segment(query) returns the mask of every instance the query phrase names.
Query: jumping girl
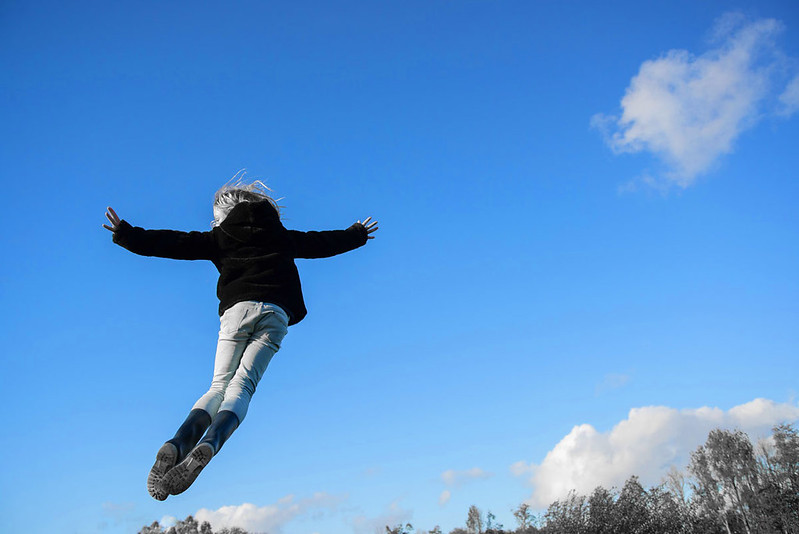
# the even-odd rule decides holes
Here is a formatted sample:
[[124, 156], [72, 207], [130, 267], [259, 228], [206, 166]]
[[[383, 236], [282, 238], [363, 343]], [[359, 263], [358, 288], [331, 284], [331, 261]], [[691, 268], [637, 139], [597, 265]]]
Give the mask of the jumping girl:
[[190, 486], [244, 419], [252, 396], [271, 359], [278, 350], [288, 327], [302, 320], [307, 313], [294, 258], [325, 258], [349, 251], [364, 245], [378, 228], [377, 223], [369, 218], [355, 223], [345, 230], [303, 232], [286, 229], [281, 223], [279, 207], [264, 184], [258, 181], [249, 184], [239, 181], [218, 190], [214, 197], [212, 230], [207, 232], [185, 232], [169, 230], [145, 230], [120, 219], [110, 206], [105, 214], [111, 224], [102, 226], [113, 232], [113, 242], [139, 255], [191, 260], [203, 259], [212, 261], [220, 273], [217, 288], [219, 301], [220, 328], [211, 387], [196, 403], [174, 436], [160, 448], [147, 480], [148, 491], [158, 501], [182, 493]]

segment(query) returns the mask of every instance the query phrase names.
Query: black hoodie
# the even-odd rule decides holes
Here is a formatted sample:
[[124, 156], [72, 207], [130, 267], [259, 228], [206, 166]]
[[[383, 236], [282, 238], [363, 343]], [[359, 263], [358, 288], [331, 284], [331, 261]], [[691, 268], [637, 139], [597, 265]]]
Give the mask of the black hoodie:
[[209, 232], [184, 232], [169, 230], [146, 230], [121, 221], [113, 235], [113, 241], [130, 251], [141, 255], [190, 260], [203, 259], [212, 261], [220, 273], [217, 288], [217, 295], [220, 301], [219, 314], [238, 302], [249, 300], [273, 303], [284, 309], [290, 317], [289, 326], [298, 323], [307, 313], [303, 298], [298, 271], [294, 262], [294, 258], [320, 258], [333, 256], [358, 248], [366, 243], [368, 234], [364, 225], [356, 223], [345, 230], [300, 232], [284, 229], [277, 212], [268, 201], [255, 202], [242, 202], [234, 207], [220, 225]]

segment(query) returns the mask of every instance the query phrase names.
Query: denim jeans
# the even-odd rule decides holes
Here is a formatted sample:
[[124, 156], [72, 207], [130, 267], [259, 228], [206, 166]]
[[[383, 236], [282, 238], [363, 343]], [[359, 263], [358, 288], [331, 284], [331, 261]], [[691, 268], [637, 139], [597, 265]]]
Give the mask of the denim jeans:
[[220, 319], [220, 331], [215, 359], [213, 379], [209, 390], [194, 405], [193, 409], [203, 409], [214, 418], [219, 410], [234, 411], [241, 423], [246, 415], [251, 398], [271, 359], [279, 349], [288, 327], [288, 317], [285, 311], [276, 305], [262, 302], [246, 301], [238, 303], [226, 310]]

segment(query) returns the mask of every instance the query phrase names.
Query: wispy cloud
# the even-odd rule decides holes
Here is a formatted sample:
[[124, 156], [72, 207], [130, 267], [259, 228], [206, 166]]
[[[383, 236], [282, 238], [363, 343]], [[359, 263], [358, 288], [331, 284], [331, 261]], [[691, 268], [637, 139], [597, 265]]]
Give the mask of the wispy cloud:
[[799, 74], [791, 80], [791, 81], [783, 92], [779, 97], [780, 107], [778, 111], [780, 115], [789, 116], [799, 111]]
[[602, 131], [609, 146], [615, 153], [644, 152], [651, 153], [665, 164], [665, 169], [655, 176], [646, 174], [645, 185], [661, 188], [674, 185], [684, 188], [689, 186], [701, 175], [709, 171], [723, 155], [731, 153], [740, 134], [766, 115], [789, 117], [799, 109], [799, 82], [795, 77], [795, 63], [775, 44], [783, 25], [775, 19], [749, 20], [739, 13], [729, 13], [718, 20], [713, 31], [712, 48], [699, 55], [683, 50], [670, 50], [658, 59], [645, 61], [631, 81], [622, 100], [620, 115], [597, 114], [591, 120], [591, 125]]
[[492, 473], [487, 472], [477, 466], [470, 469], [461, 471], [455, 470], [448, 470], [443, 472], [441, 476], [443, 482], [449, 486], [457, 487], [471, 481], [486, 479], [491, 477]]
[[618, 423], [609, 432], [600, 432], [587, 423], [577, 426], [554, 447], [538, 465], [522, 461], [511, 465], [511, 472], [518, 476], [528, 476], [535, 489], [529, 501], [532, 505], [543, 507], [564, 496], [572, 489], [588, 495], [596, 486], [619, 487], [632, 475], [638, 475], [644, 484], [657, 484], [672, 466], [685, 467], [691, 451], [704, 442], [709, 431], [715, 428], [738, 428], [748, 433], [754, 438], [765, 436], [772, 426], [781, 422], [799, 420], [799, 406], [762, 399], [756, 399], [726, 411], [708, 407], [680, 410], [663, 406], [653, 406], [632, 409], [626, 419]]
[[200, 509], [194, 516], [198, 522], [208, 521], [215, 530], [234, 526], [255, 532], [267, 531], [273, 534], [280, 534], [284, 525], [301, 515], [322, 510], [333, 510], [346, 498], [321, 492], [315, 494], [311, 497], [297, 500], [293, 495], [289, 495], [272, 504], [260, 507], [250, 503], [222, 507], [216, 510]]
[[412, 519], [413, 513], [409, 510], [402, 508], [398, 501], [393, 501], [390, 506], [379, 515], [375, 517], [368, 517], [364, 515], [355, 517], [351, 522], [354, 534], [366, 534], [383, 533], [386, 531], [385, 526], [392, 527], [398, 524], [403, 524], [408, 523]]
[[602, 381], [595, 387], [595, 395], [600, 395], [606, 392], [620, 388], [626, 385], [630, 381], [630, 376], [626, 374], [616, 373], [610, 373], [605, 375]]
[[452, 489], [457, 488], [467, 483], [475, 481], [487, 479], [493, 476], [493, 474], [477, 467], [466, 470], [447, 470], [442, 473], [441, 479], [449, 488], [442, 491], [439, 497], [439, 505], [443, 506], [447, 504], [451, 498], [452, 494]]

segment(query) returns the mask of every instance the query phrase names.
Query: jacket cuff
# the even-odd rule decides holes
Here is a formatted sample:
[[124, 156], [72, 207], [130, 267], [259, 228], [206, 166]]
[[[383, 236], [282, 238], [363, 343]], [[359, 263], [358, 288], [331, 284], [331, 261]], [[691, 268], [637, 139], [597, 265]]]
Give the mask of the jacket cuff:
[[358, 231], [361, 238], [361, 245], [365, 244], [368, 239], [368, 232], [365, 226], [361, 223], [355, 222], [349, 229], [355, 229]]
[[132, 228], [130, 224], [124, 220], [121, 220], [113, 234], [112, 238], [114, 243], [122, 245], [125, 241], [125, 237]]

